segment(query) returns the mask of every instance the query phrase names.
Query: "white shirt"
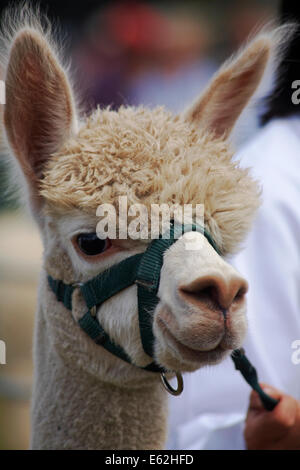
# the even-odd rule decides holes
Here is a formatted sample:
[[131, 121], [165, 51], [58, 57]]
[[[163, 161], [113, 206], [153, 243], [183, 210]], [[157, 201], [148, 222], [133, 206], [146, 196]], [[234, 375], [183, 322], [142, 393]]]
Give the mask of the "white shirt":
[[[261, 129], [252, 141], [245, 146], [238, 155], [242, 166], [252, 167], [251, 173], [261, 182], [263, 190], [263, 204], [259, 211], [253, 230], [246, 241], [244, 250], [234, 258], [233, 263], [248, 281], [250, 288], [247, 296], [248, 302], [248, 334], [244, 344], [247, 356], [257, 369], [260, 381], [268, 383], [300, 400], [300, 364], [293, 363], [292, 358], [293, 351], [292, 344], [295, 340], [300, 340], [300, 118], [275, 119]], [[184, 376], [185, 389], [181, 397], [170, 397], [169, 405], [170, 411], [168, 449], [244, 449], [243, 428], [251, 390], [239, 372], [235, 370], [233, 361], [229, 358], [217, 366], [206, 368]]]

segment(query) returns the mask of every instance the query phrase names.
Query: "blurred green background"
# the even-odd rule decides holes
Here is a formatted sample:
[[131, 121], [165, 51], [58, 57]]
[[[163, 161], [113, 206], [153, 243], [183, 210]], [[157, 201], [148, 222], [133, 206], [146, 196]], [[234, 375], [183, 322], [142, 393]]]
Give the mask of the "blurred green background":
[[[247, 38], [251, 30], [276, 16], [277, 1], [210, 0], [177, 2], [149, 1], [108, 2], [98, 1], [55, 1], [39, 2], [46, 8], [50, 17], [58, 21], [69, 39], [67, 47], [77, 71], [77, 83], [84, 106], [87, 111], [97, 103], [103, 106], [110, 104], [115, 109], [121, 104], [164, 104], [175, 112], [185, 106], [204, 87], [219, 64]], [[5, 341], [7, 350], [6, 365], [0, 365], [0, 449], [27, 449], [29, 444], [30, 422], [30, 391], [32, 380], [32, 339], [38, 275], [41, 262], [42, 248], [37, 228], [27, 212], [17, 203], [13, 190], [10, 199], [6, 194], [8, 186], [6, 169], [0, 157], [0, 339]], [[11, 2], [0, 2], [0, 16], [4, 7]], [[255, 132], [255, 125], [246, 125], [248, 131]]]

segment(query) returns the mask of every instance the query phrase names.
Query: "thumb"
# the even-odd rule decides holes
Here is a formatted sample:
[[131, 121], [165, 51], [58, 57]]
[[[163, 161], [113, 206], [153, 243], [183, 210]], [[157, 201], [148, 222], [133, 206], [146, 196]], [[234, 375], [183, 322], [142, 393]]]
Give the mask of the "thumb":
[[[261, 411], [259, 410], [264, 410], [264, 406], [257, 392], [253, 390], [250, 395], [249, 409], [254, 410]], [[283, 395], [283, 393], [277, 389], [269, 385], [264, 383], [260, 383], [260, 385], [264, 392], [273, 398], [280, 401], [280, 400]]]
[[280, 401], [278, 405], [271, 411], [264, 410], [263, 406], [256, 392], [252, 393], [250, 399], [250, 404], [246, 420], [245, 436], [249, 439], [254, 433], [257, 440], [262, 443], [267, 441], [274, 442], [278, 439], [282, 439], [289, 431], [296, 421], [298, 409], [298, 403], [294, 398], [266, 384], [261, 384], [264, 391]]

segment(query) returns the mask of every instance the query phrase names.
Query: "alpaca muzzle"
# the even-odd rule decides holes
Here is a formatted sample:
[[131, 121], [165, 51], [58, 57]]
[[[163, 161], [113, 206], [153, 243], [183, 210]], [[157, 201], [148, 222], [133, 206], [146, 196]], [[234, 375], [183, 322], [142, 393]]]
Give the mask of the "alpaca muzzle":
[[[79, 325], [94, 342], [122, 360], [137, 367], [122, 347], [114, 343], [101, 325], [96, 316], [97, 309], [102, 303], [129, 286], [136, 284], [138, 293], [138, 313], [140, 334], [143, 348], [146, 354], [153, 359], [149, 365], [140, 368], [147, 371], [161, 374], [162, 383], [168, 392], [174, 395], [179, 395], [183, 389], [183, 380], [180, 371], [169, 371], [154, 361], [154, 345], [153, 323], [152, 316], [148, 313], [154, 310], [159, 301], [157, 294], [159, 285], [164, 253], [171, 245], [175, 243], [182, 234], [189, 231], [197, 231], [202, 233], [220, 256], [221, 253], [213, 239], [206, 229], [195, 224], [187, 225], [171, 223], [168, 237], [162, 236], [152, 241], [145, 252], [134, 255], [113, 266], [85, 283], [66, 284], [60, 280], [55, 280], [48, 275], [48, 282], [58, 301], [62, 302], [67, 309], [72, 311], [72, 295], [75, 289], [79, 288], [84, 299], [88, 310], [78, 321]], [[257, 391], [266, 409], [271, 410], [276, 406], [277, 401], [265, 394], [258, 382], [256, 371], [245, 355], [243, 349], [233, 350], [231, 357], [234, 362], [236, 369], [240, 371], [245, 379], [253, 389]], [[178, 384], [176, 390], [171, 386], [166, 377], [167, 372], [176, 374]]]

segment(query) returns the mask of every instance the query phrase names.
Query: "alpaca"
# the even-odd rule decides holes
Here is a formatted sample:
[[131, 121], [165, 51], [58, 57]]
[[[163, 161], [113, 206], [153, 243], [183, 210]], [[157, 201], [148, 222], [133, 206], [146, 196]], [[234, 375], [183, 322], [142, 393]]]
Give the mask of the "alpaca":
[[[238, 54], [223, 65], [204, 92], [189, 109], [176, 117], [163, 108], [121, 107], [118, 112], [97, 108], [88, 116], [80, 117], [70, 79], [48, 30], [43, 29], [38, 19], [30, 13], [11, 27], [4, 41], [6, 54], [2, 64], [6, 82], [6, 103], [3, 114], [3, 132], [7, 147], [17, 163], [32, 212], [40, 229], [44, 246], [43, 265], [40, 278], [34, 340], [34, 361], [35, 367], [32, 404], [32, 431], [31, 448], [36, 449], [159, 449], [164, 447], [166, 436], [167, 394], [161, 384], [159, 373], [142, 369], [153, 361], [170, 372], [191, 372], [203, 366], [219, 363], [234, 349], [241, 346], [246, 331], [245, 298], [247, 283], [224, 258], [237, 250], [249, 230], [260, 200], [260, 189], [256, 181], [232, 159], [229, 136], [239, 116], [256, 90], [282, 36], [279, 30], [258, 35]], [[127, 195], [129, 204], [140, 203], [149, 208], [153, 204], [205, 204], [204, 226], [220, 248], [221, 257], [201, 232], [195, 232], [194, 237], [200, 247], [194, 251], [185, 250], [186, 232], [164, 254], [156, 307], [152, 313], [154, 358], [143, 351], [138, 323], [137, 285], [131, 285], [107, 300], [96, 311], [97, 318], [113, 342], [123, 348], [133, 364], [128, 364], [91, 340], [76, 324], [87, 310], [79, 285], [131, 256], [145, 251], [151, 240], [114, 240], [96, 245], [95, 252], [89, 252], [89, 237], [85, 240], [87, 250], [82, 248], [81, 235], [94, 234], [97, 221], [96, 210], [100, 203], [112, 203], [117, 209], [119, 196]], [[56, 298], [47, 280], [48, 276], [75, 286], [72, 296], [72, 312]]]

